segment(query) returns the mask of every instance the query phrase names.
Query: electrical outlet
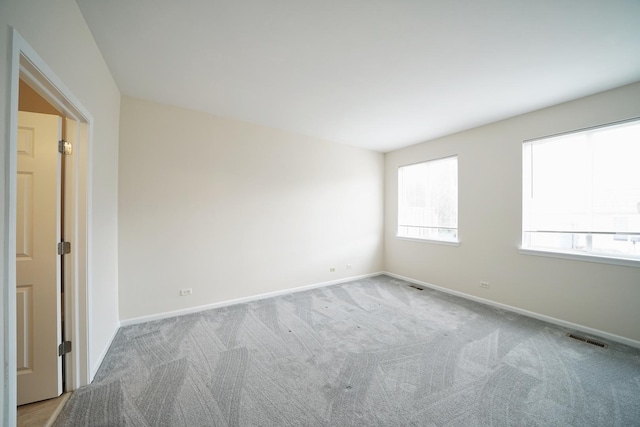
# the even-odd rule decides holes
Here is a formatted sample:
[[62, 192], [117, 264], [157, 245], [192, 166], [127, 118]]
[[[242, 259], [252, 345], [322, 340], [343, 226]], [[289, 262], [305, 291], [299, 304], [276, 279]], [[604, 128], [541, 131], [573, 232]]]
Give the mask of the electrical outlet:
[[487, 282], [485, 282], [481, 281], [480, 283], [480, 287], [482, 288], [489, 289], [490, 287], [489, 283]]
[[346, 269], [352, 269], [353, 265], [352, 267], [352, 264], [347, 264], [346, 267]]
[[185, 289], [181, 289], [180, 292], [180, 296], [187, 296], [192, 295], [192, 288], [187, 288]]
[[332, 267], [328, 270], [331, 272], [335, 272], [335, 268], [333, 267]]

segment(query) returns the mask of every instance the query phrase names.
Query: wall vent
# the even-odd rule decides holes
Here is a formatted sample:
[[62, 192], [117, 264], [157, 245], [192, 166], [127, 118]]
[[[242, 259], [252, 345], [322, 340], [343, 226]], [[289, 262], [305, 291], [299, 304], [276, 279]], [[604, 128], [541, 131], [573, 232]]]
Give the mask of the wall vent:
[[584, 342], [588, 344], [589, 344], [603, 348], [608, 348], [608, 345], [604, 343], [591, 339], [581, 336], [570, 333], [567, 333], [567, 336], [573, 339]]
[[425, 289], [418, 286], [411, 284], [413, 285], [408, 285], [409, 287], [417, 290], [422, 291]]

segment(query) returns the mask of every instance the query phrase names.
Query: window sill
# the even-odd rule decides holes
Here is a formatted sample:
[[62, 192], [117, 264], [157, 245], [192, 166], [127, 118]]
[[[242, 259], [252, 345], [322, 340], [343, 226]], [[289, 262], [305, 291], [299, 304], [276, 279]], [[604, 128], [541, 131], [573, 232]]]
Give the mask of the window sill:
[[599, 263], [640, 268], [640, 259], [624, 258], [620, 258], [611, 256], [583, 254], [539, 249], [518, 248], [518, 249], [521, 254], [537, 256], [557, 258], [575, 260], [579, 261]]
[[450, 241], [430, 239], [414, 238], [410, 237], [406, 237], [395, 235], [398, 240], [412, 241], [414, 242], [434, 244], [449, 246], [460, 246], [460, 242], [458, 241]]

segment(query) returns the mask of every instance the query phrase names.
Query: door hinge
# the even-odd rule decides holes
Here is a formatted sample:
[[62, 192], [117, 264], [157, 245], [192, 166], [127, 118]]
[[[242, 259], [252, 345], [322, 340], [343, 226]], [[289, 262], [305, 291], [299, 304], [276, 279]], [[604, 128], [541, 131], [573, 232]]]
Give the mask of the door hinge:
[[59, 142], [58, 149], [59, 153], [63, 154], [64, 155], [68, 155], [72, 154], [72, 148], [73, 150], [72, 143], [71, 143], [65, 140], [60, 140]]
[[71, 244], [72, 243], [63, 241], [58, 243], [57, 247], [57, 251], [58, 255], [63, 255], [71, 253]]
[[59, 345], [58, 350], [59, 356], [63, 356], [63, 355], [71, 352], [72, 350], [72, 345], [71, 341], [64, 341]]

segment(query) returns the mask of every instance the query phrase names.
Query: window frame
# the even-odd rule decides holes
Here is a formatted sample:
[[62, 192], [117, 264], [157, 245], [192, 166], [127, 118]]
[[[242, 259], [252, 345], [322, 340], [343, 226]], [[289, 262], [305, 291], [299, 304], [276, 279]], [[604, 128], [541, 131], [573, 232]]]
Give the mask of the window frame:
[[[631, 256], [624, 254], [616, 255], [615, 253], [603, 252], [584, 252], [576, 250], [530, 246], [525, 246], [525, 233], [531, 233], [534, 231], [527, 231], [526, 217], [530, 214], [527, 211], [527, 201], [525, 195], [529, 189], [525, 187], [526, 182], [525, 174], [528, 169], [525, 164], [527, 160], [526, 154], [527, 146], [539, 141], [575, 134], [592, 132], [597, 130], [636, 122], [640, 125], [640, 116], [628, 119], [606, 123], [588, 127], [530, 139], [522, 141], [522, 204], [521, 227], [521, 240], [517, 250], [522, 254], [565, 259], [634, 267], [640, 267], [640, 258]], [[600, 233], [596, 229], [586, 233], [577, 231], [571, 234], [587, 234], [590, 236]], [[635, 231], [630, 231], [629, 234], [635, 234]], [[588, 236], [586, 240], [591, 240]]]
[[[428, 159], [401, 165], [398, 166], [396, 175], [397, 181], [397, 187], [398, 193], [396, 199], [397, 204], [396, 215], [396, 230], [395, 235], [396, 239], [400, 240], [449, 246], [460, 246], [459, 210], [459, 154], [452, 154], [450, 155]], [[400, 211], [401, 207], [400, 200], [401, 195], [400, 182], [400, 172], [402, 168], [433, 162], [435, 162], [449, 159], [455, 159], [456, 169], [456, 192], [455, 196], [456, 204], [456, 227], [435, 227], [433, 228], [454, 229], [456, 233], [456, 240], [448, 240], [429, 237], [421, 238], [423, 237], [405, 236], [400, 234]]]

